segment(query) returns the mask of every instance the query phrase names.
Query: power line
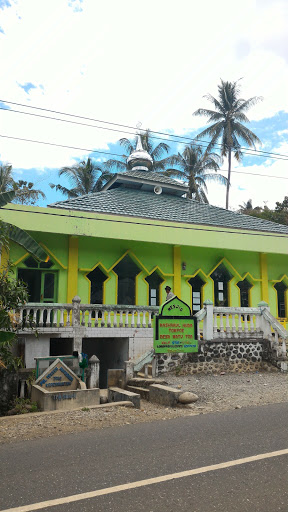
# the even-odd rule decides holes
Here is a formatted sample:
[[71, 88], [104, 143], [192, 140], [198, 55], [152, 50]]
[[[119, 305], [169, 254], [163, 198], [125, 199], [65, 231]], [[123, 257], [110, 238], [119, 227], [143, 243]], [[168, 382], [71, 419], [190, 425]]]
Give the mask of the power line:
[[[82, 148], [78, 147], [59, 144], [36, 140], [28, 139], [17, 137], [4, 135], [0, 134], [0, 137], [5, 138], [27, 142], [46, 145], [59, 147], [62, 148], [74, 149], [75, 150], [86, 151], [90, 153], [97, 153], [106, 155], [111, 156], [123, 157], [126, 155], [121, 155], [114, 153], [96, 150], [88, 148]], [[273, 175], [269, 175], [258, 173], [253, 173], [246, 171], [241, 171], [233, 170], [233, 175], [234, 173], [241, 174], [245, 174], [255, 176], [274, 178], [286, 180], [288, 179], [288, 177], [277, 176]], [[228, 169], [219, 169], [220, 172], [228, 172]]]
[[0, 134], [0, 137], [5, 138], [22, 141], [46, 145], [59, 147], [84, 151], [91, 153], [97, 153], [107, 155], [120, 157], [126, 155], [120, 155], [116, 153], [106, 152], [104, 151], [94, 150], [90, 148], [83, 148], [65, 145], [36, 140], [17, 137], [4, 135]]
[[[0, 102], [6, 103], [32, 109], [64, 115], [70, 117], [92, 121], [110, 125], [117, 126], [134, 130], [138, 128], [125, 125], [101, 120], [59, 111], [18, 103], [0, 99]], [[46, 116], [29, 112], [25, 112], [8, 108], [0, 107], [0, 110], [3, 110], [47, 119], [90, 127], [122, 133], [130, 135], [135, 135], [135, 133], [101, 126], [97, 126], [86, 123], [61, 119], [51, 116]], [[163, 135], [166, 137], [172, 137], [177, 140], [171, 139], [171, 142], [185, 144], [188, 142], [193, 142], [205, 147], [211, 142], [209, 141], [171, 134], [159, 131], [149, 130], [152, 133]], [[271, 152], [244, 147], [239, 147], [242, 152], [249, 155], [262, 157], [269, 156], [274, 159], [282, 159], [280, 158], [274, 158], [278, 156], [283, 157], [288, 160], [288, 155], [284, 155], [279, 153]], [[158, 140], [168, 140], [162, 138], [151, 135], [151, 138]], [[215, 143], [214, 146], [222, 147], [220, 143]]]

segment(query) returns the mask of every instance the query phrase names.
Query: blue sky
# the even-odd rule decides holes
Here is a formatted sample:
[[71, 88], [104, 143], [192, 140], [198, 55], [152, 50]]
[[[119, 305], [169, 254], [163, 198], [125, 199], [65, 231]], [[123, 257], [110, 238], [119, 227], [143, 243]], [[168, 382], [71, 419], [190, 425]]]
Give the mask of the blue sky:
[[[250, 127], [263, 142], [262, 150], [288, 155], [288, 4], [286, 0], [243, 0], [236, 17], [228, 0], [200, 2], [181, 0], [176, 4], [170, 0], [147, 0], [144, 4], [130, 0], [98, 2], [90, 0], [0, 0], [0, 36], [1, 56], [0, 107], [7, 106], [9, 101], [70, 113], [135, 127], [140, 121], [143, 127], [191, 138], [205, 126], [205, 119], [191, 116], [197, 108], [211, 106], [204, 95], [210, 93], [216, 97], [219, 78], [232, 81], [240, 78], [242, 97], [262, 96], [264, 100], [249, 111]], [[10, 105], [8, 111], [0, 110], [1, 135], [37, 140], [83, 148], [87, 151], [33, 144], [0, 137], [0, 161], [13, 164], [15, 178], [32, 181], [47, 194], [47, 200], [38, 202], [41, 206], [65, 198], [48, 187], [50, 182], [59, 183], [57, 173], [60, 168], [92, 156], [88, 149], [122, 153], [117, 141], [124, 133], [105, 130], [100, 122], [93, 128], [25, 115], [11, 110], [35, 111]], [[253, 204], [271, 206], [288, 194], [288, 181], [239, 173], [245, 172], [288, 177], [286, 161], [266, 157], [246, 156], [241, 164], [232, 162], [236, 172], [232, 175], [231, 206], [235, 208], [252, 197]], [[209, 184], [209, 199], [212, 204], [225, 206], [225, 191], [223, 187]], [[92, 157], [101, 162], [104, 156], [96, 153]], [[172, 150], [180, 150], [183, 146], [171, 144]], [[223, 170], [227, 169], [227, 163], [223, 162]], [[68, 185], [62, 178], [61, 185]]]

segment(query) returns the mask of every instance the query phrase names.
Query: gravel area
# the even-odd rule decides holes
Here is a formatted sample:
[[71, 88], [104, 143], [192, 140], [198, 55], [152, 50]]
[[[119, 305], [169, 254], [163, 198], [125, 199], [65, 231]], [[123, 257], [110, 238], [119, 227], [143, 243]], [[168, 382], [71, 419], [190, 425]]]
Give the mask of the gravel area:
[[253, 406], [283, 402], [288, 402], [288, 375], [277, 373], [243, 373], [238, 374], [183, 376], [177, 376], [173, 374], [165, 374], [165, 380], [168, 385], [185, 391], [191, 391], [197, 394], [199, 398], [197, 402], [186, 407], [168, 408], [141, 400], [141, 410], [125, 407], [119, 407], [71, 411], [63, 413], [38, 413], [19, 416], [0, 417], [0, 444], [37, 438], [57, 436], [64, 434], [111, 427], [129, 424], [159, 420], [167, 420], [181, 416], [201, 414]]

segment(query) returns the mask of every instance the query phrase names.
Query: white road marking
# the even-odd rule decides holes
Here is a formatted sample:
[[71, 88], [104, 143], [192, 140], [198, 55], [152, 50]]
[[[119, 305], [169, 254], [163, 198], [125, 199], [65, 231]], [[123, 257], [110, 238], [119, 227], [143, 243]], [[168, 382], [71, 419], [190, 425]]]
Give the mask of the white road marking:
[[18, 507], [0, 510], [0, 512], [29, 512], [55, 506], [93, 498], [123, 491], [165, 482], [172, 480], [200, 474], [241, 465], [252, 462], [259, 461], [288, 454], [288, 449], [285, 449], [268, 453], [260, 454], [249, 457], [238, 459], [217, 464], [170, 474], [120, 485], [69, 496]]

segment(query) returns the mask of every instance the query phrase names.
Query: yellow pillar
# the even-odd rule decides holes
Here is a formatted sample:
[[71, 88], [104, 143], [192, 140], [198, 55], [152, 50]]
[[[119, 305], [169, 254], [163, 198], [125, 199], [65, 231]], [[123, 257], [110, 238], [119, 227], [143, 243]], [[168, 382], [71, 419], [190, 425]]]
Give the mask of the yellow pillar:
[[260, 265], [261, 285], [261, 300], [269, 304], [269, 299], [268, 278], [267, 257], [266, 253], [260, 253]]
[[2, 273], [4, 270], [6, 268], [9, 257], [9, 250], [3, 247], [0, 250], [0, 272]]
[[174, 246], [173, 250], [173, 254], [174, 274], [174, 286], [173, 293], [180, 298], [181, 298], [181, 247], [179, 246]]
[[69, 243], [68, 266], [68, 273], [67, 296], [67, 303], [71, 303], [73, 298], [73, 297], [77, 295], [78, 287], [78, 237], [73, 236], [69, 236]]

